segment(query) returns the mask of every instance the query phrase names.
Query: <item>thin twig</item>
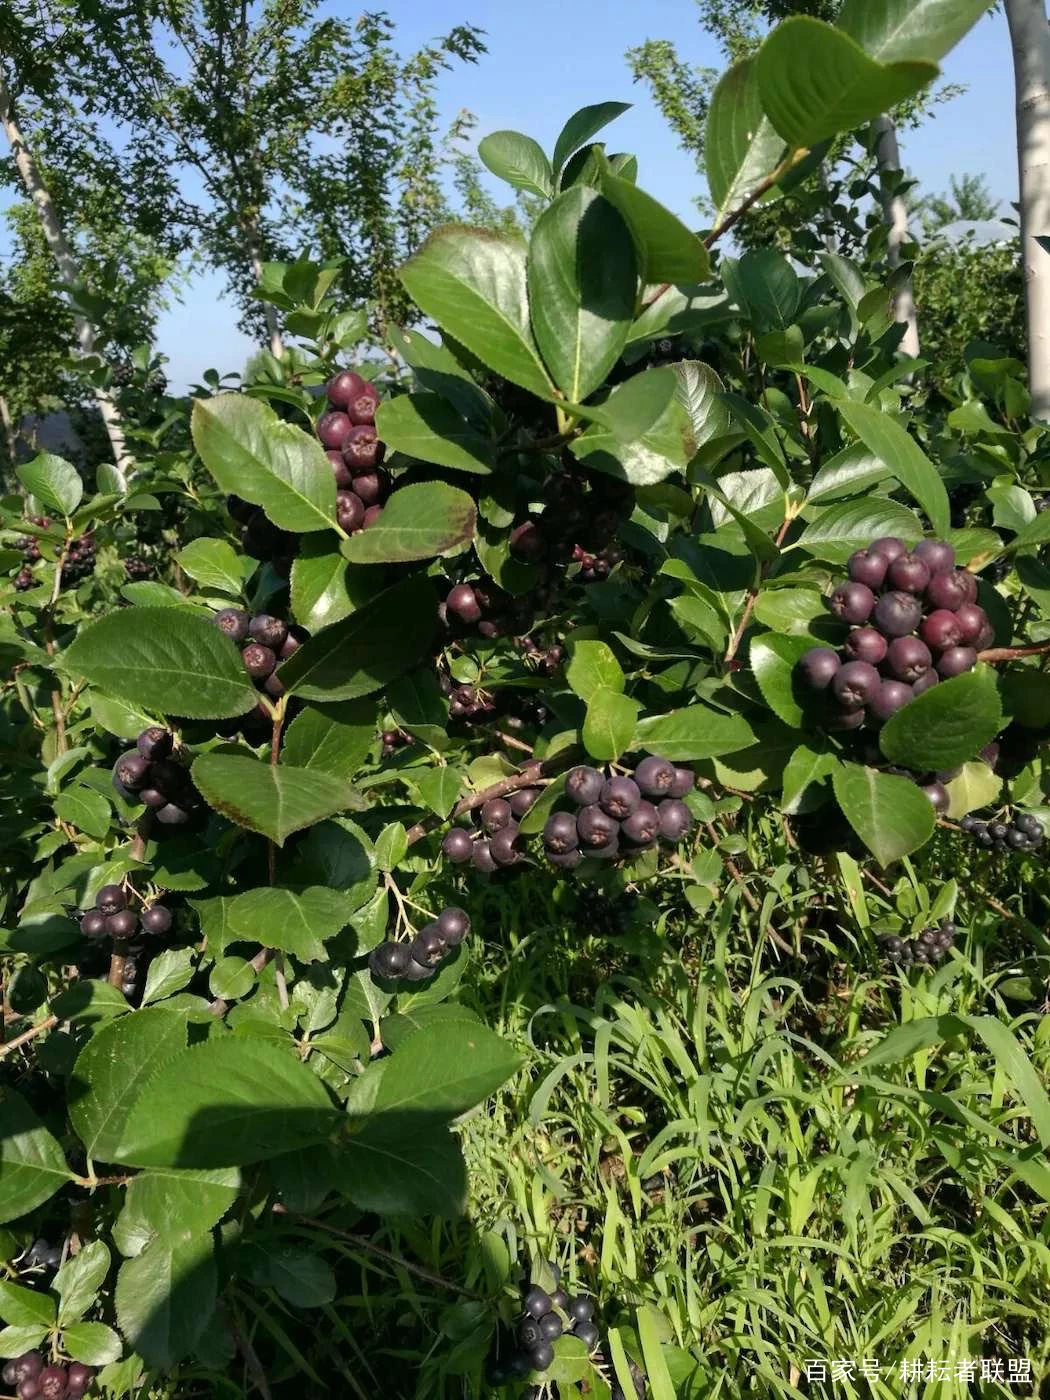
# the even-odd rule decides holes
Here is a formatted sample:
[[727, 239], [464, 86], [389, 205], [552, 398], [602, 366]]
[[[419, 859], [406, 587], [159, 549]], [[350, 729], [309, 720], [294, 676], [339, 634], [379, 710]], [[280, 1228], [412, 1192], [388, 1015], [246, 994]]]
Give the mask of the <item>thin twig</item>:
[[993, 664], [1031, 656], [1042, 655], [1050, 653], [1050, 640], [1032, 646], [993, 648], [978, 653], [978, 660], [988, 664]]
[[[767, 576], [772, 561], [768, 561], [761, 567], [759, 583], [750, 591], [739, 623], [730, 641], [722, 663], [726, 666], [733, 660], [740, 645], [749, 623], [760, 592], [761, 583]], [[779, 548], [794, 518], [793, 514], [789, 513], [778, 530], [774, 543]]]
[[58, 1025], [58, 1020], [57, 1016], [50, 1016], [43, 1022], [21, 1033], [0, 1046], [0, 1060], [6, 1056], [43, 1033]]

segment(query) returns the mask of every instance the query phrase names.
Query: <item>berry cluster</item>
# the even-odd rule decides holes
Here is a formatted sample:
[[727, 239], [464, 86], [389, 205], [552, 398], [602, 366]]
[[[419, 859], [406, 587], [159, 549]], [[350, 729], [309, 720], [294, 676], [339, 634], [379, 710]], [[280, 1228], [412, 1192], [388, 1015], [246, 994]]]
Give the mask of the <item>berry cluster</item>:
[[14, 1385], [16, 1394], [20, 1400], [77, 1400], [88, 1392], [95, 1375], [95, 1368], [75, 1361], [68, 1366], [44, 1364], [44, 1359], [40, 1352], [33, 1350], [5, 1363], [2, 1372], [3, 1381], [8, 1385]]
[[112, 368], [111, 378], [113, 386], [118, 389], [128, 387], [135, 381], [135, 367], [129, 362], [118, 362]]
[[130, 556], [124, 560], [125, 573], [130, 581], [140, 581], [152, 578], [155, 572], [153, 564], [148, 560], [140, 556]]
[[76, 583], [93, 573], [96, 561], [96, 545], [93, 533], [86, 532], [69, 545], [63, 566], [63, 579], [71, 583]]
[[386, 729], [381, 733], [382, 757], [391, 757], [400, 748], [411, 744], [412, 740], [411, 736], [401, 729]]
[[470, 919], [462, 908], [453, 906], [444, 909], [418, 932], [409, 944], [394, 940], [385, 941], [373, 949], [369, 957], [369, 968], [374, 976], [389, 981], [421, 982], [433, 977], [442, 963], [470, 932]]
[[275, 673], [277, 665], [299, 649], [305, 636], [301, 629], [291, 627], [285, 622], [269, 614], [251, 615], [242, 609], [226, 608], [215, 614], [213, 622], [228, 638], [241, 648], [242, 661], [246, 671], [258, 688], [275, 700], [285, 694], [285, 687]]
[[695, 786], [692, 770], [674, 767], [667, 759], [651, 756], [641, 759], [632, 776], [622, 775], [607, 777], [597, 769], [585, 766], [574, 768], [566, 778], [565, 793], [579, 810], [555, 812], [549, 817], [543, 831], [544, 850], [549, 861], [556, 866], [573, 870], [585, 856], [608, 860], [652, 847], [660, 840], [677, 845], [692, 828], [692, 815], [682, 799]]
[[107, 936], [119, 941], [128, 940], [140, 932], [160, 938], [170, 931], [173, 920], [172, 912], [163, 905], [155, 903], [144, 908], [139, 915], [129, 908], [127, 894], [121, 885], [111, 884], [102, 887], [97, 894], [94, 908], [84, 913], [81, 920], [81, 930], [89, 939], [99, 939]]
[[823, 646], [807, 651], [798, 661], [798, 675], [808, 689], [829, 694], [828, 728], [843, 730], [857, 729], [866, 721], [877, 726], [941, 680], [964, 674], [976, 664], [978, 651], [990, 645], [994, 634], [985, 611], [976, 604], [977, 580], [965, 569], [956, 569], [953, 546], [943, 541], [923, 540], [910, 554], [902, 540], [885, 536], [848, 560], [849, 580], [834, 590], [828, 603], [834, 615], [852, 627], [840, 652]]
[[539, 1286], [530, 1286], [522, 1301], [522, 1316], [517, 1328], [513, 1351], [504, 1359], [497, 1355], [490, 1360], [488, 1368], [490, 1384], [497, 1386], [547, 1370], [554, 1360], [553, 1342], [565, 1333], [571, 1333], [585, 1344], [589, 1352], [593, 1352], [599, 1340], [599, 1331], [593, 1320], [595, 1309], [593, 1300], [583, 1295], [572, 1298], [560, 1287], [561, 1270], [553, 1262], [549, 1266], [556, 1290], [549, 1294]]
[[936, 927], [927, 927], [910, 940], [896, 935], [887, 935], [879, 938], [881, 949], [889, 964], [908, 968], [917, 963], [931, 965], [941, 961], [953, 945], [957, 930], [954, 922], [943, 918]]
[[496, 640], [505, 636], [520, 636], [530, 628], [535, 620], [537, 606], [544, 607], [551, 599], [546, 589], [538, 589], [526, 597], [513, 597], [491, 584], [476, 582], [461, 582], [452, 586], [438, 610], [439, 619], [445, 627], [459, 635], [472, 631], [486, 640]]
[[1002, 820], [984, 822], [970, 815], [963, 817], [960, 824], [962, 830], [972, 836], [976, 844], [984, 848], [1002, 851], [1023, 851], [1034, 850], [1041, 846], [1045, 838], [1045, 831], [1041, 822], [1031, 813], [1021, 813], [1013, 816], [1009, 823]]
[[117, 760], [113, 772], [113, 785], [118, 795], [130, 802], [141, 802], [151, 809], [159, 822], [166, 826], [186, 825], [200, 808], [200, 802], [187, 768], [173, 758], [174, 735], [160, 726], [152, 726], [138, 735], [135, 749], [128, 751]]
[[301, 537], [295, 533], [284, 531], [272, 523], [263, 510], [236, 496], [232, 495], [227, 497], [226, 505], [230, 515], [241, 528], [240, 537], [242, 548], [247, 555], [262, 562], [269, 562], [278, 576], [285, 579], [289, 577], [293, 561], [298, 551]]
[[317, 422], [316, 431], [333, 469], [337, 487], [337, 519], [341, 528], [351, 534], [368, 527], [378, 518], [390, 487], [389, 476], [381, 470], [386, 447], [378, 437], [374, 424], [379, 395], [374, 385], [352, 371], [341, 371], [327, 383], [326, 392], [328, 407]]
[[475, 869], [483, 873], [492, 873], [498, 869], [514, 866], [522, 859], [520, 821], [541, 795], [538, 788], [520, 788], [507, 798], [492, 798], [471, 814], [479, 817], [481, 830], [473, 833], [465, 827], [452, 827], [442, 842], [442, 853], [455, 865], [470, 861]]

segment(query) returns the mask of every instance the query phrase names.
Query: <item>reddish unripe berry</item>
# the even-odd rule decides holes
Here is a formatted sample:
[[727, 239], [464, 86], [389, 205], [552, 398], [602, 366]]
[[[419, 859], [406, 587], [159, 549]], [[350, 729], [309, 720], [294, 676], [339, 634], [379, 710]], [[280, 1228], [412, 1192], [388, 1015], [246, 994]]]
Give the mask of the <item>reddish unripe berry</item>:
[[364, 530], [369, 528], [376, 523], [382, 513], [383, 507], [377, 503], [368, 507], [365, 512], [361, 528]]
[[850, 660], [864, 661], [871, 665], [879, 665], [887, 655], [888, 645], [887, 639], [874, 627], [867, 626], [850, 631], [843, 648]]
[[824, 647], [816, 647], [805, 653], [799, 660], [797, 667], [800, 677], [806, 686], [814, 690], [825, 690], [832, 682], [842, 664], [838, 655], [834, 650]]
[[897, 680], [884, 680], [878, 687], [868, 702], [868, 715], [877, 722], [884, 722], [910, 701], [914, 697], [911, 686]]
[[894, 679], [910, 683], [914, 682], [932, 666], [932, 657], [928, 646], [918, 638], [909, 636], [896, 639], [889, 645], [886, 656], [887, 668]]
[[918, 696], [939, 683], [939, 677], [935, 669], [931, 667], [917, 680], [913, 683], [912, 690], [914, 696]]
[[937, 540], [922, 540], [913, 549], [913, 554], [924, 562], [931, 576], [950, 575], [955, 566], [955, 550], [948, 542]]
[[959, 645], [962, 639], [962, 629], [959, 623], [957, 614], [941, 608], [931, 613], [923, 620], [920, 630], [921, 639], [932, 649], [938, 651]]
[[352, 427], [342, 446], [342, 457], [344, 465], [354, 476], [359, 475], [376, 467], [381, 463], [385, 454], [385, 446], [378, 437], [375, 428], [369, 424], [362, 424]]
[[884, 556], [862, 550], [853, 554], [847, 562], [847, 572], [850, 580], [864, 585], [873, 590], [879, 589], [884, 582], [889, 562]]
[[833, 593], [829, 601], [830, 610], [840, 619], [853, 625], [864, 623], [871, 614], [875, 606], [875, 596], [871, 589], [864, 584], [850, 582], [840, 585]]
[[367, 507], [377, 504], [382, 496], [388, 484], [388, 479], [385, 473], [373, 470], [355, 474], [353, 484], [353, 490]]
[[949, 679], [960, 675], [972, 669], [977, 664], [977, 653], [974, 647], [960, 646], [951, 646], [943, 652], [937, 663], [937, 669], [942, 678]]
[[341, 451], [336, 449], [327, 449], [326, 456], [332, 467], [337, 488], [346, 489], [352, 487], [352, 474], [345, 462]]
[[272, 673], [276, 665], [276, 656], [271, 649], [253, 641], [245, 647], [241, 654], [244, 667], [247, 673], [254, 679], [260, 680], [265, 678]]
[[318, 421], [316, 430], [319, 438], [324, 447], [331, 449], [341, 449], [344, 441], [353, 425], [350, 419], [345, 412], [331, 411], [323, 414]]
[[979, 652], [991, 647], [995, 639], [995, 629], [989, 621], [982, 629], [973, 643], [975, 649]]
[[48, 1366], [41, 1371], [36, 1379], [40, 1400], [62, 1400], [66, 1396], [68, 1377], [65, 1368], [61, 1366]]
[[355, 426], [370, 425], [374, 422], [376, 410], [379, 404], [379, 393], [371, 383], [364, 382], [362, 387], [351, 399], [347, 406], [347, 412]]
[[868, 548], [868, 552], [879, 555], [887, 561], [887, 565], [907, 553], [907, 547], [903, 540], [896, 537], [879, 537]]
[[874, 624], [888, 637], [906, 636], [917, 629], [922, 617], [922, 607], [918, 599], [909, 593], [898, 591], [891, 591], [879, 598], [874, 610]]
[[849, 662], [842, 666], [836, 674], [832, 683], [832, 692], [845, 710], [857, 710], [866, 705], [878, 689], [881, 679], [874, 667], [864, 662]]
[[337, 491], [336, 502], [336, 513], [339, 526], [348, 533], [354, 532], [362, 526], [365, 515], [365, 504], [354, 491]]
[[636, 766], [634, 779], [642, 794], [649, 798], [666, 798], [670, 793], [675, 781], [675, 768], [667, 759], [656, 756], [647, 756]]
[[925, 563], [914, 555], [904, 555], [893, 561], [887, 571], [887, 581], [890, 587], [901, 591], [918, 595], [923, 593], [930, 581], [930, 573]]
[[336, 374], [326, 385], [326, 395], [330, 404], [335, 408], [345, 412], [354, 398], [358, 396], [365, 385], [366, 381], [358, 374], [352, 371], [344, 370]]
[[960, 643], [964, 645], [974, 645], [981, 636], [985, 628], [990, 626], [989, 619], [983, 608], [974, 603], [966, 602], [959, 607], [955, 614], [959, 627]]

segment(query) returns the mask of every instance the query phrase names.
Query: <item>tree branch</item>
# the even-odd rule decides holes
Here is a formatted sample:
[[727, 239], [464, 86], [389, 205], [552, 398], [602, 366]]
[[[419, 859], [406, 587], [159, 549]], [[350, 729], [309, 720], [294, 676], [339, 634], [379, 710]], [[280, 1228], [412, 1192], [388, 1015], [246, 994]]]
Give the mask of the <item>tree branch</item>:
[[978, 660], [990, 664], [994, 664], [1022, 658], [1029, 656], [1044, 655], [1050, 652], [1050, 640], [1029, 646], [993, 648], [978, 653]]
[[41, 1023], [21, 1033], [0, 1046], [0, 1060], [21, 1046], [29, 1042], [41, 1034], [57, 1026], [59, 1019], [55, 1016], [51, 1016]]

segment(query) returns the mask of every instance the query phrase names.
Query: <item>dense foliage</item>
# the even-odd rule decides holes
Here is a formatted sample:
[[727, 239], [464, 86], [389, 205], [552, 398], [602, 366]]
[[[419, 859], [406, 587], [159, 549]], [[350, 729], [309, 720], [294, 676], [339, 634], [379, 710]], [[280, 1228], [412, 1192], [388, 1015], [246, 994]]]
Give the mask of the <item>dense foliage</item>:
[[853, 0], [837, 21], [788, 18], [714, 90], [705, 149], [717, 223], [702, 239], [637, 186], [637, 162], [594, 141], [624, 105], [586, 107], [569, 119], [550, 156], [524, 134], [497, 131], [480, 145], [487, 167], [542, 204], [529, 238], [456, 224], [438, 227], [400, 269], [401, 295], [437, 334], [387, 327], [388, 357], [369, 357], [366, 312], [343, 304], [334, 263], [270, 263], [258, 291], [299, 337], [232, 389], [214, 376], [183, 413], [142, 353], [120, 378], [139, 467], [128, 484], [104, 461], [88, 476], [44, 453], [17, 470], [23, 492], [1, 502], [4, 975], [0, 1156], [0, 1350], [19, 1400], [84, 1395], [512, 1395], [797, 1395], [814, 1359], [873, 1366], [887, 1395], [932, 1364], [1045, 1373], [1050, 1129], [1042, 833], [1050, 814], [1040, 744], [1050, 734], [1047, 432], [1027, 423], [1022, 366], [990, 343], [970, 346], [948, 402], [899, 351], [894, 279], [857, 223], [855, 256], [812, 241], [726, 253], [725, 235], [832, 140], [920, 91], [984, 4]]

